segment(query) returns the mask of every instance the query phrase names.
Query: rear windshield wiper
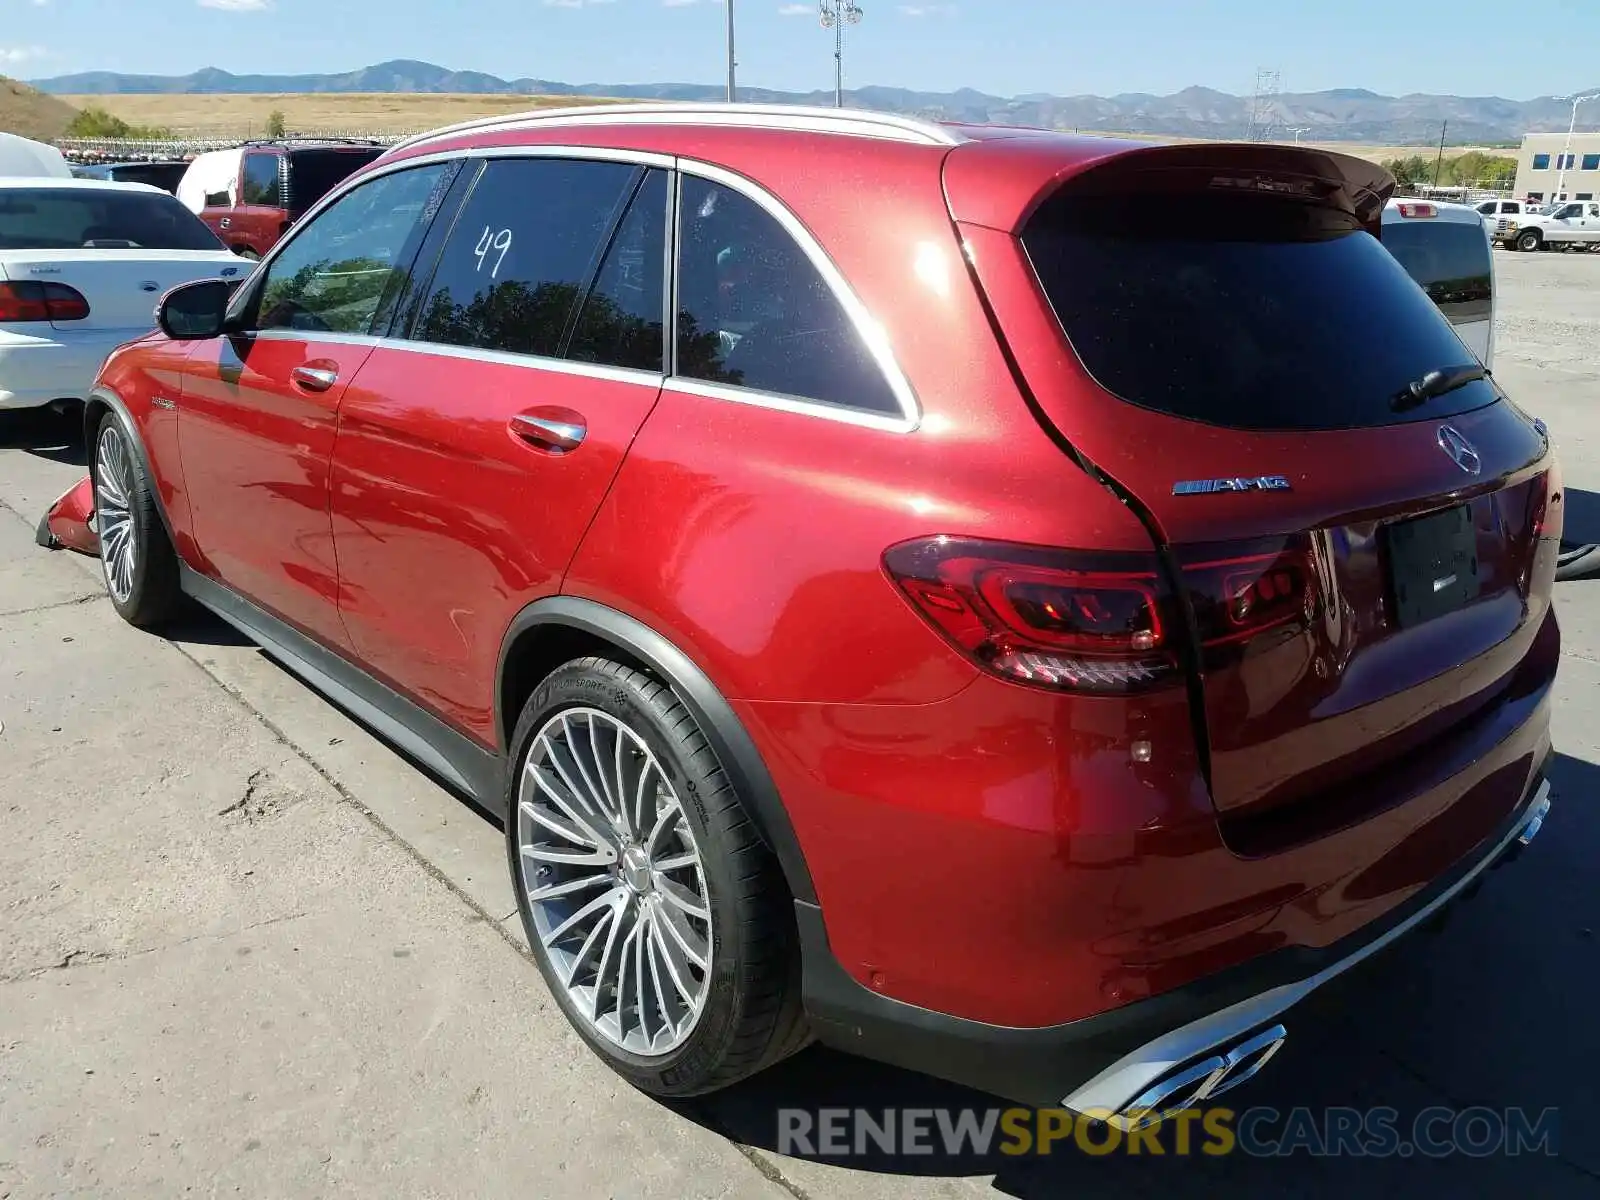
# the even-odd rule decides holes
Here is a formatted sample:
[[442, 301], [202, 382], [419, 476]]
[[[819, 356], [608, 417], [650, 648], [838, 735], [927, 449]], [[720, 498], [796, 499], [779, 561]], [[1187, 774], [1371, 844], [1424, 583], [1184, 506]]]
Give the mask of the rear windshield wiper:
[[1431, 399], [1441, 396], [1473, 382], [1491, 377], [1491, 372], [1481, 364], [1473, 364], [1440, 369], [1431, 371], [1418, 380], [1411, 382], [1390, 401], [1391, 411], [1400, 412], [1421, 406]]

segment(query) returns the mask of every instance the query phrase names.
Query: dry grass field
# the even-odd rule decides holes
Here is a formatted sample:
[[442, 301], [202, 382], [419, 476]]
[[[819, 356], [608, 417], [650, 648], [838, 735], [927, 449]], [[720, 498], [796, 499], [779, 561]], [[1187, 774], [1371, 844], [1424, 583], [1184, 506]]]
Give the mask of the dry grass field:
[[[164, 127], [182, 135], [214, 137], [261, 136], [271, 111], [282, 110], [288, 130], [295, 133], [401, 133], [425, 130], [458, 121], [536, 108], [585, 103], [626, 102], [597, 97], [402, 93], [300, 94], [143, 95], [65, 96], [60, 98], [75, 108], [98, 106], [132, 124]], [[1437, 147], [1306, 142], [1378, 161], [1415, 154], [1431, 156]], [[1449, 146], [1446, 154], [1453, 156], [1478, 147]]]
[[65, 96], [61, 98], [76, 108], [99, 107], [134, 125], [165, 127], [179, 134], [211, 137], [262, 136], [271, 112], [282, 110], [288, 130], [295, 133], [400, 133], [425, 130], [462, 120], [551, 106], [603, 102], [599, 97], [386, 93], [304, 94], [139, 95]]

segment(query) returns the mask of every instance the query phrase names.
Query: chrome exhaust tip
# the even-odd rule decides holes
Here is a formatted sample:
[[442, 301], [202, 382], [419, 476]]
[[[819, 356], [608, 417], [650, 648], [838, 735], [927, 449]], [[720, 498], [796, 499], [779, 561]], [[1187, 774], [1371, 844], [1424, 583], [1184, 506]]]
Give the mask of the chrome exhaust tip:
[[1540, 832], [1551, 807], [1551, 789], [1546, 781], [1542, 786], [1525, 822], [1516, 837], [1517, 845], [1524, 846], [1529, 845]]
[[1160, 1080], [1127, 1104], [1123, 1109], [1107, 1118], [1108, 1123], [1125, 1132], [1146, 1128], [1183, 1110], [1196, 1108], [1254, 1077], [1284, 1045], [1287, 1035], [1283, 1024], [1276, 1024], [1233, 1044], [1231, 1048], [1195, 1061]]

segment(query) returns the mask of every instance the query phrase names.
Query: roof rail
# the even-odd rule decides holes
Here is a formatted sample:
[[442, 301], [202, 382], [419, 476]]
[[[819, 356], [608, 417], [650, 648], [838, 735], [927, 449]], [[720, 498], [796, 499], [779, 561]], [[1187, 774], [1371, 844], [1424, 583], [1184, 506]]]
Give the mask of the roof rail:
[[714, 102], [668, 102], [634, 103], [623, 102], [614, 104], [556, 107], [468, 120], [403, 139], [388, 148], [387, 154], [448, 136], [472, 132], [583, 125], [694, 124], [788, 130], [872, 137], [928, 146], [954, 146], [965, 140], [957, 131], [930, 121], [868, 110], [780, 104], [757, 104]]
[[283, 135], [285, 136], [250, 139], [237, 143], [240, 147], [343, 145], [377, 147], [385, 144], [375, 139], [334, 135]]

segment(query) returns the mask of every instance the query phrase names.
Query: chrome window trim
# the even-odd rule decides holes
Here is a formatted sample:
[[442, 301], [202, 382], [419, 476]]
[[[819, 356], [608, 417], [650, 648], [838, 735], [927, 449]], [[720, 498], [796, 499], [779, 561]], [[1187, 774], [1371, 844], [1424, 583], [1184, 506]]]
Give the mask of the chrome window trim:
[[[363, 184], [398, 171], [452, 160], [521, 157], [566, 157], [658, 167], [718, 184], [752, 201], [781, 226], [815, 268], [846, 313], [902, 409], [899, 416], [671, 375], [482, 349], [367, 335], [325, 334], [316, 331], [266, 330], [245, 336], [276, 336], [354, 345], [377, 345], [467, 359], [477, 359], [622, 382], [660, 381], [679, 393], [724, 400], [892, 432], [912, 432], [919, 426], [922, 414], [916, 395], [894, 355], [885, 331], [863, 304], [808, 228], [774, 194], [741, 174], [710, 163], [658, 153], [603, 147], [544, 144], [508, 147], [487, 146], [429, 153], [387, 162], [382, 159], [328, 194], [297, 223], [306, 228], [328, 207]], [[669, 347], [667, 365], [676, 368], [677, 266], [677, 190], [674, 186], [674, 225], [669, 231], [671, 327], [664, 331]], [[283, 238], [252, 272], [250, 287], [240, 288], [235, 301], [258, 288], [271, 264], [296, 235]]]
[[761, 390], [697, 380], [683, 376], [672, 376], [666, 380], [664, 390], [676, 394], [725, 401], [796, 414], [812, 418], [828, 419], [862, 427], [897, 433], [906, 433], [914, 430], [917, 423], [902, 416], [875, 412], [871, 410], [824, 404], [818, 401]]
[[616, 367], [573, 360], [512, 353], [483, 348], [414, 341], [367, 335], [335, 334], [307, 331], [274, 329], [255, 333], [254, 337], [268, 340], [289, 341], [315, 341], [328, 344], [381, 348], [408, 353], [429, 355], [546, 371], [599, 380], [660, 388], [666, 378], [661, 372]]
[[436, 140], [467, 134], [503, 132], [540, 128], [681, 124], [728, 128], [750, 128], [869, 137], [929, 146], [953, 147], [967, 140], [954, 131], [933, 122], [891, 113], [797, 105], [660, 102], [593, 106], [569, 106], [479, 118], [450, 125], [407, 138], [391, 146], [382, 157]]

